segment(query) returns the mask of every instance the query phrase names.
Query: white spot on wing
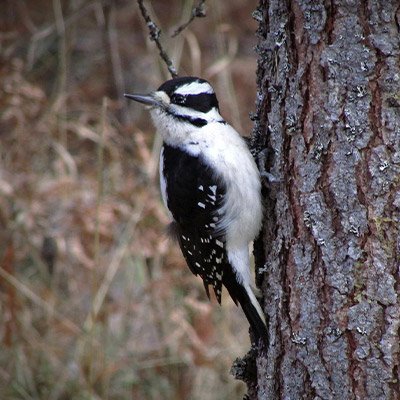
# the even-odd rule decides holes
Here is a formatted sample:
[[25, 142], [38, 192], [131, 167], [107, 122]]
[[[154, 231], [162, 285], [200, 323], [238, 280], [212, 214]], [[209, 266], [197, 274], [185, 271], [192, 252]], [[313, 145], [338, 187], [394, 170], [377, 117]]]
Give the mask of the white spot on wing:
[[216, 194], [217, 186], [215, 185], [211, 186], [209, 186], [210, 191], [215, 195]]
[[206, 207], [204, 203], [200, 202], [198, 202], [198, 206], [205, 209]]

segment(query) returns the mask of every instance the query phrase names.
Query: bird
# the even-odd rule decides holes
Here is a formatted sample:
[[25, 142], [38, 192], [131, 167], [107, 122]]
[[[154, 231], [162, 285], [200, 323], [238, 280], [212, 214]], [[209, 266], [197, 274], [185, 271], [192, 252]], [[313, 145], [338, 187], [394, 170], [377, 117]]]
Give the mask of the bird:
[[209, 285], [213, 288], [217, 301], [221, 304], [222, 285], [226, 288], [233, 301], [242, 308], [257, 342], [268, 343], [268, 334], [265, 316], [255, 294], [256, 290], [251, 283], [249, 245], [259, 233], [263, 217], [260, 174], [255, 161], [244, 139], [220, 114], [219, 105], [214, 89], [208, 81], [198, 77], [186, 76], [167, 80], [158, 89], [147, 94], [123, 94], [127, 98], [143, 104], [149, 109], [152, 120], [163, 141], [159, 164], [161, 196], [171, 218], [170, 230], [177, 240], [186, 262], [192, 273], [202, 278], [206, 294], [210, 298]]

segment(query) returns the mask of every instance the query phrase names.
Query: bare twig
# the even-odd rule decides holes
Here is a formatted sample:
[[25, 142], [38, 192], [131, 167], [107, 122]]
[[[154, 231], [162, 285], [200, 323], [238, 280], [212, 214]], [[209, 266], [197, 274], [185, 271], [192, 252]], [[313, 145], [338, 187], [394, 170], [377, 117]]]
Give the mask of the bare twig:
[[187, 22], [183, 24], [175, 30], [171, 37], [175, 37], [180, 33], [196, 18], [201, 18], [206, 16], [205, 7], [204, 5], [206, 0], [199, 0], [198, 5], [192, 8], [191, 15], [191, 16]]
[[160, 39], [161, 31], [156, 24], [151, 18], [148, 12], [143, 3], [143, 0], [137, 0], [141, 13], [144, 19], [149, 30], [150, 35], [150, 39], [155, 42], [159, 51], [160, 56], [167, 66], [168, 70], [173, 78], [178, 76], [177, 72], [171, 60], [161, 44]]

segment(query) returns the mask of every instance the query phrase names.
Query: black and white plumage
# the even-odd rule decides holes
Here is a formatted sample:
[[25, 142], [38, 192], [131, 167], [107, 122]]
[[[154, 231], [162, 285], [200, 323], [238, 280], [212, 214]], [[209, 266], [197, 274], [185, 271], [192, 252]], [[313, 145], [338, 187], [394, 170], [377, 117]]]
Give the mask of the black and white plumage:
[[173, 221], [173, 228], [186, 261], [192, 272], [202, 278], [209, 297], [209, 285], [213, 287], [217, 300], [221, 302], [222, 284], [226, 287], [234, 302], [240, 304], [252, 328], [257, 339], [267, 340], [267, 332], [264, 315], [252, 289], [250, 272], [249, 243], [253, 241], [260, 229], [262, 217], [261, 184], [258, 170], [244, 139], [220, 116], [217, 98], [211, 85], [205, 80], [194, 77], [183, 77], [170, 80], [161, 85], [158, 90], [147, 95], [124, 95], [129, 98], [149, 106], [152, 118], [163, 139], [163, 145], [160, 157], [160, 183], [163, 200], [171, 214]]

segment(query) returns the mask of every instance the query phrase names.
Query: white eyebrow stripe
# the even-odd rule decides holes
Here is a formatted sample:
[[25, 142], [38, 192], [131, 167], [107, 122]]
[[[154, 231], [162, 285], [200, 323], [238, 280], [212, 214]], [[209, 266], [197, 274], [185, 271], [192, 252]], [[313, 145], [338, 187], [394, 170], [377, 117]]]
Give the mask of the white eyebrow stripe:
[[204, 93], [208, 94], [212, 94], [215, 92], [214, 91], [210, 84], [206, 82], [192, 82], [188, 84], [187, 84], [176, 89], [175, 93], [183, 95], [194, 95]]

